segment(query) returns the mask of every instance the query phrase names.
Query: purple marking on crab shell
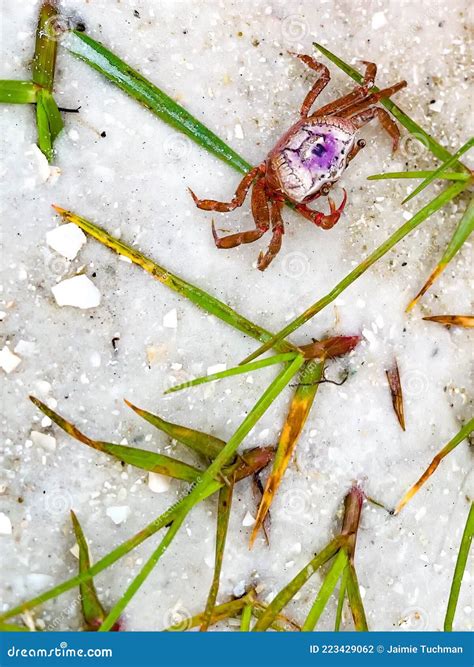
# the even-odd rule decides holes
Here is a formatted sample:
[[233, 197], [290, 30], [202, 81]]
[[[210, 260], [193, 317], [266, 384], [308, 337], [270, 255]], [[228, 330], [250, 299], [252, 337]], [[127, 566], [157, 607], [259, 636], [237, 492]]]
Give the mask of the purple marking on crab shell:
[[328, 170], [333, 163], [335, 156], [339, 157], [338, 144], [334, 137], [329, 133], [324, 136], [321, 136], [323, 143], [315, 143], [311, 149], [311, 156], [308, 160], [303, 158], [303, 162], [311, 171], [320, 170]]

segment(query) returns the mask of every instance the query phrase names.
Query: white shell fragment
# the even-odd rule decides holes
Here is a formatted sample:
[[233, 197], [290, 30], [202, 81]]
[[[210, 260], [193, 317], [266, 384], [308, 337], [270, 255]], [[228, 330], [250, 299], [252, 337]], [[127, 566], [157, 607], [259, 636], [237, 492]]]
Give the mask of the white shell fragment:
[[373, 14], [372, 19], [372, 30], [376, 30], [386, 25], [387, 21], [386, 17], [384, 13], [385, 12], [377, 12]]
[[111, 506], [106, 509], [106, 513], [109, 518], [117, 525], [118, 525], [126, 521], [130, 513], [130, 508], [127, 506]]
[[167, 328], [177, 328], [177, 313], [176, 309], [172, 309], [167, 313], [163, 316], [163, 326]]
[[251, 515], [249, 511], [247, 511], [242, 521], [242, 525], [246, 527], [253, 526], [255, 523], [255, 518]]
[[51, 452], [55, 451], [56, 447], [56, 438], [50, 435], [37, 431], [31, 431], [30, 438], [34, 444], [46, 450]]
[[8, 346], [4, 346], [0, 353], [0, 367], [8, 374], [15, 370], [21, 362], [21, 358], [16, 355], [10, 350]]
[[54, 229], [47, 232], [46, 237], [47, 244], [54, 250], [69, 260], [74, 260], [82, 246], [87, 242], [87, 238], [83, 231], [73, 223], [68, 223], [59, 226]]
[[159, 473], [149, 472], [148, 479], [148, 486], [150, 490], [156, 493], [163, 493], [169, 490], [170, 486], [170, 479], [167, 477]]
[[52, 287], [52, 291], [56, 301], [59, 306], [71, 306], [83, 309], [93, 308], [99, 305], [101, 300], [100, 292], [88, 277], [82, 274], [63, 281]]
[[12, 526], [11, 522], [9, 518], [5, 513], [1, 512], [0, 513], [0, 535], [8, 535], [12, 534]]

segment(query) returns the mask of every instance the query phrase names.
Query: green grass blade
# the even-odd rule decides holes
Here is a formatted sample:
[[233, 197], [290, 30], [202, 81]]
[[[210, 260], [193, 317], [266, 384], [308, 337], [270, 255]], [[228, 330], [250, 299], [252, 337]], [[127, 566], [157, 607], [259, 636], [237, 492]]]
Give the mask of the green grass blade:
[[447, 160], [437, 169], [424, 179], [424, 181], [415, 188], [416, 189], [402, 201], [402, 205], [406, 203], [417, 195], [444, 172], [458, 161], [458, 159], [474, 145], [474, 138], [472, 138], [467, 142], [451, 157]]
[[189, 482], [193, 482], [200, 477], [201, 471], [197, 468], [170, 457], [150, 451], [91, 439], [83, 433], [72, 424], [34, 397], [30, 396], [30, 400], [46, 415], [69, 435], [80, 442], [94, 449], [110, 455], [119, 460], [139, 468]]
[[36, 118], [38, 137], [38, 145], [40, 149], [45, 156], [49, 163], [53, 161], [53, 141], [48, 113], [45, 106], [45, 98], [47, 94], [47, 91], [40, 89], [37, 94], [36, 111]]
[[250, 626], [252, 618], [252, 604], [247, 604], [242, 610], [240, 630], [242, 632], [250, 632]]
[[340, 549], [324, 579], [323, 583], [302, 627], [302, 631], [313, 631], [331, 596], [340, 577], [345, 569], [348, 562], [348, 558], [344, 549]]
[[352, 271], [346, 276], [329, 292], [291, 322], [282, 330], [253, 353], [243, 360], [242, 364], [250, 362], [272, 347], [274, 347], [287, 336], [303, 325], [333, 301], [382, 257], [425, 220], [454, 198], [467, 187], [465, 182], [456, 182], [451, 185], [425, 206], [397, 230]]
[[221, 450], [225, 445], [224, 441], [209, 434], [193, 429], [169, 422], [164, 420], [158, 416], [135, 406], [125, 399], [125, 403], [137, 414], [155, 427], [199, 454], [209, 458], [214, 458]]
[[[439, 159], [444, 161], [450, 158], [451, 154], [432, 137], [420, 126], [414, 121], [393, 102], [387, 98], [383, 98], [379, 102], [391, 112], [394, 117], [417, 139], [427, 146], [432, 153]], [[312, 43], [316, 48], [332, 62], [359, 84], [363, 84], [363, 77], [359, 72], [332, 53], [324, 47], [317, 43]], [[370, 91], [376, 92], [381, 89], [374, 85]], [[459, 163], [462, 168], [467, 169], [465, 166]]]
[[348, 568], [346, 567], [342, 575], [338, 597], [338, 603], [336, 612], [335, 625], [334, 631], [339, 633], [342, 619], [342, 615], [347, 586]]
[[356, 571], [353, 563], [349, 561], [347, 569], [347, 580], [346, 584], [347, 588], [347, 594], [353, 618], [355, 629], [358, 631], [368, 631], [368, 626], [359, 586]]
[[[421, 171], [390, 172], [379, 174], [375, 174], [367, 177], [367, 180], [377, 180], [400, 179], [424, 179], [430, 177], [437, 172], [426, 170], [419, 170]], [[462, 181], [466, 181], [471, 178], [469, 174], [457, 172], [443, 172], [435, 177], [442, 180]]]
[[251, 165], [242, 158], [211, 131], [165, 93], [111, 52], [103, 45], [82, 32], [72, 31], [61, 43], [68, 51], [85, 62], [108, 79], [141, 104], [150, 110], [162, 120], [184, 134], [216, 156], [232, 166], [241, 173], [245, 173], [251, 169]]
[[200, 377], [186, 383], [174, 386], [163, 393], [167, 394], [172, 393], [186, 388], [200, 385], [206, 383], [224, 378], [246, 373], [280, 363], [293, 360], [295, 357], [295, 353], [285, 353], [280, 355], [276, 355], [262, 360], [235, 367], [216, 373]]
[[25, 626], [20, 626], [15, 624], [1, 623], [0, 624], [0, 632], [30, 632], [29, 628]]
[[44, 109], [48, 119], [48, 122], [52, 144], [62, 130], [64, 126], [61, 115], [52, 94], [47, 91], [42, 91], [42, 101]]
[[217, 522], [215, 556], [215, 561], [213, 577], [205, 608], [203, 620], [200, 627], [200, 631], [207, 631], [210, 625], [217, 598], [219, 587], [224, 553], [230, 515], [235, 480], [233, 476], [227, 484], [220, 489], [218, 499]]
[[114, 606], [109, 613], [97, 631], [102, 632], [111, 630], [128, 604], [153, 570], [156, 565], [171, 543], [173, 539], [179, 530], [188, 513], [179, 513], [173, 521], [171, 525], [155, 551], [152, 554], [143, 567], [128, 587], [124, 594]]
[[454, 618], [458, 601], [460, 590], [472, 541], [474, 534], [474, 502], [472, 502], [470, 508], [461, 541], [458, 554], [451, 587], [444, 624], [444, 631], [452, 631]]
[[271, 624], [280, 612], [291, 600], [302, 587], [319, 568], [336, 554], [344, 540], [344, 537], [338, 536], [333, 540], [320, 552], [312, 558], [309, 562], [277, 595], [268, 606], [253, 628], [253, 631], [266, 631]]
[[0, 103], [15, 104], [36, 103], [37, 87], [34, 83], [29, 81], [7, 80], [0, 80]]
[[411, 310], [417, 302], [428, 290], [441, 274], [460, 249], [465, 242], [474, 230], [474, 199], [471, 198], [464, 213], [456, 228], [451, 240], [446, 248], [440, 261], [423, 286], [408, 306], [406, 310]]
[[474, 431], [474, 418], [472, 418], [457, 433], [435, 456], [428, 467], [423, 474], [418, 480], [405, 494], [396, 506], [394, 513], [398, 514], [409, 501], [419, 490], [435, 471], [443, 459], [459, 445], [465, 439]]
[[[106, 613], [97, 595], [93, 580], [92, 579], [80, 585], [81, 605], [86, 629], [92, 631], [97, 629], [105, 619]], [[91, 565], [88, 545], [81, 526], [75, 513], [71, 510], [71, 518], [76, 539], [79, 549], [79, 572], [83, 572], [89, 569]]]
[[32, 66], [33, 82], [42, 88], [51, 91], [53, 87], [57, 50], [58, 39], [55, 33], [55, 19], [58, 15], [58, 10], [55, 2], [49, 1], [42, 4], [40, 10], [36, 33], [36, 38], [35, 51]]
[[[272, 334], [245, 318], [228, 306], [203, 290], [175, 275], [138, 251], [107, 233], [104, 229], [85, 219], [73, 213], [54, 205], [55, 210], [68, 222], [72, 222], [81, 228], [84, 232], [120, 255], [127, 257], [163, 284], [200, 307], [207, 312], [217, 317], [231, 326], [247, 335], [260, 341], [266, 341], [272, 338]], [[276, 350], [280, 352], [298, 352], [297, 348], [284, 340], [276, 346]]]

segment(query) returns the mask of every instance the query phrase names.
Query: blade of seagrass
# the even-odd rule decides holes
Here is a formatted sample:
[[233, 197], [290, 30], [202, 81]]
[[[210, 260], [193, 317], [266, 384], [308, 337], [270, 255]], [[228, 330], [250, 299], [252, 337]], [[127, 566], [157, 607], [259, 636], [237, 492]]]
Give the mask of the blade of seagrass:
[[[422, 179], [427, 178], [435, 174], [435, 171], [429, 171], [422, 170], [418, 171], [394, 172], [388, 172], [379, 174], [375, 174], [367, 177], [367, 180], [378, 180], [401, 179]], [[460, 172], [445, 172], [436, 176], [436, 178], [441, 180], [466, 181], [472, 177], [469, 174]]]
[[[106, 613], [98, 597], [93, 580], [92, 579], [80, 585], [81, 606], [86, 630], [94, 631], [98, 629], [106, 616]], [[79, 572], [84, 572], [90, 568], [90, 558], [88, 545], [81, 526], [75, 513], [71, 510], [71, 518], [76, 539], [79, 549]], [[121, 624], [118, 624], [112, 629], [119, 630]]]
[[406, 430], [405, 422], [403, 398], [402, 388], [398, 365], [395, 359], [390, 369], [385, 370], [390, 390], [393, 408], [398, 421], [403, 431]]
[[[200, 307], [204, 310], [251, 337], [261, 341], [266, 341], [272, 338], [272, 334], [240, 315], [234, 310], [208, 293], [175, 275], [138, 251], [127, 245], [122, 241], [112, 236], [102, 228], [80, 216], [57, 206], [52, 206], [67, 222], [72, 222], [81, 228], [84, 232], [120, 255], [127, 257], [163, 284]], [[297, 348], [288, 342], [284, 341], [277, 345], [275, 349], [281, 352], [298, 352]]]
[[20, 626], [15, 624], [1, 623], [0, 624], [0, 632], [30, 632], [29, 628], [25, 626]]
[[251, 363], [230, 368], [223, 371], [200, 377], [182, 384], [173, 386], [163, 393], [168, 394], [199, 385], [221, 379], [241, 374], [247, 373], [279, 363], [290, 361], [295, 358], [295, 353], [290, 352], [285, 354], [276, 355]]
[[474, 138], [471, 138], [453, 155], [439, 166], [434, 172], [424, 179], [424, 181], [415, 188], [415, 190], [402, 201], [402, 205], [406, 203], [417, 195], [437, 178], [450, 167], [456, 163], [460, 157], [474, 145]]
[[137, 414], [155, 427], [199, 454], [209, 458], [214, 458], [222, 449], [225, 445], [224, 441], [216, 437], [206, 433], [166, 421], [158, 416], [140, 408], [125, 400], [124, 402]]
[[368, 626], [365, 612], [361, 596], [355, 568], [353, 563], [349, 562], [347, 569], [347, 578], [346, 585], [347, 595], [353, 618], [355, 629], [358, 631], [368, 631]]
[[471, 504], [466, 523], [463, 533], [453, 576], [444, 624], [444, 631], [452, 631], [454, 618], [458, 601], [461, 586], [472, 541], [474, 534], [474, 501]]
[[431, 274], [426, 282], [406, 308], [406, 312], [410, 311], [418, 301], [428, 290], [442, 273], [450, 262], [459, 251], [474, 229], [474, 199], [471, 199], [467, 206], [466, 210], [461, 218], [449, 243], [445, 250], [441, 259], [435, 269]]
[[32, 76], [33, 82], [43, 89], [51, 92], [53, 88], [57, 51], [58, 40], [54, 30], [54, 22], [58, 15], [58, 10], [55, 2], [51, 1], [43, 2], [40, 10], [36, 34], [35, 51], [32, 64]]
[[23, 104], [36, 103], [37, 87], [32, 81], [6, 80], [0, 80], [0, 103], [15, 104]]
[[302, 627], [302, 631], [313, 631], [331, 596], [340, 578], [348, 563], [348, 559], [347, 554], [344, 549], [340, 549], [335, 557], [333, 562], [324, 579], [323, 583]]
[[246, 604], [242, 611], [241, 618], [240, 632], [249, 632], [251, 624], [252, 616], [252, 605], [250, 604]]
[[[413, 136], [424, 144], [431, 151], [433, 155], [441, 160], [447, 160], [452, 157], [450, 152], [441, 145], [413, 120], [389, 98], [383, 98], [379, 101]], [[317, 43], [312, 44], [333, 63], [359, 84], [363, 84], [363, 76], [356, 70], [324, 47]], [[467, 167], [458, 161], [457, 165], [467, 171]], [[380, 90], [377, 86], [373, 86], [370, 91], [377, 92]]]
[[225, 465], [232, 459], [243, 440], [298, 371], [304, 360], [302, 355], [297, 355], [293, 362], [277, 376], [265, 391], [223, 448], [206, 470], [202, 472], [199, 479], [189, 493], [184, 499], [166, 535], [140, 571], [132, 581], [122, 597], [109, 613], [99, 631], [108, 631], [113, 625], [159, 561], [176, 535], [184, 520], [195, 504], [201, 500], [203, 494], [207, 494], [207, 488], [215, 482], [215, 477], [221, 473]]
[[346, 594], [347, 582], [348, 572], [348, 568], [346, 567], [342, 575], [341, 580], [338, 597], [338, 603], [336, 612], [335, 625], [334, 631], [339, 633], [341, 624], [344, 602]]
[[447, 443], [443, 449], [439, 451], [423, 474], [418, 480], [406, 493], [399, 502], [394, 510], [394, 514], [398, 514], [409, 501], [419, 490], [423, 485], [435, 471], [443, 459], [461, 443], [466, 438], [474, 431], [474, 417], [465, 424], [451, 440]]
[[306, 323], [333, 301], [374, 264], [398, 243], [415, 229], [425, 220], [432, 215], [464, 190], [468, 186], [463, 182], [455, 182], [419, 211], [396, 231], [383, 243], [377, 248], [361, 263], [346, 276], [328, 293], [317, 301], [254, 352], [243, 360], [242, 364], [252, 361], [272, 347], [276, 345], [283, 339]]
[[61, 46], [96, 70], [141, 104], [147, 108], [165, 122], [189, 137], [194, 141], [222, 160], [228, 163], [241, 173], [245, 173], [251, 169], [251, 165], [242, 158], [211, 131], [165, 93], [111, 52], [102, 44], [96, 41], [83, 32], [71, 31], [61, 42]]
[[145, 470], [161, 474], [178, 479], [193, 482], [200, 477], [201, 471], [194, 467], [170, 457], [150, 451], [91, 439], [80, 431], [72, 424], [34, 397], [30, 396], [30, 400], [55, 423], [73, 438], [86, 445], [101, 452], [106, 453], [126, 463]]
[[447, 326], [457, 326], [465, 328], [474, 328], [474, 316], [462, 315], [438, 315], [436, 316], [431, 316], [423, 317], [423, 320], [430, 321], [441, 324]]
[[307, 361], [300, 374], [300, 382], [293, 397], [286, 420], [281, 433], [271, 472], [267, 480], [250, 538], [249, 548], [251, 548], [264, 522], [296, 446], [312, 407], [324, 369], [324, 362]]
[[217, 522], [214, 573], [211, 586], [209, 592], [204, 614], [204, 618], [200, 627], [200, 631], [207, 631], [210, 624], [218, 593], [226, 540], [229, 522], [233, 494], [235, 479], [233, 475], [227, 484], [220, 489], [218, 499]]

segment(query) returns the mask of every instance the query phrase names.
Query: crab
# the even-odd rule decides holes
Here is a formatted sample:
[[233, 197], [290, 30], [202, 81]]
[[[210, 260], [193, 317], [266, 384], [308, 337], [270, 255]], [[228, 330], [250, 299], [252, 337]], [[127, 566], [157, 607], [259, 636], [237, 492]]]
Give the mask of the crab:
[[269, 153], [264, 162], [247, 172], [238, 186], [231, 201], [227, 202], [198, 198], [190, 188], [190, 192], [197, 207], [206, 211], [229, 212], [241, 206], [252, 186], [251, 209], [255, 224], [255, 229], [219, 237], [212, 221], [212, 233], [217, 247], [227, 249], [258, 240], [271, 228], [272, 235], [267, 251], [259, 255], [257, 266], [261, 271], [265, 270], [280, 250], [284, 228], [281, 212], [284, 203], [289, 203], [302, 215], [322, 229], [330, 229], [338, 222], [347, 201], [347, 195], [344, 189], [342, 202], [337, 209], [333, 199], [328, 197], [329, 214], [309, 208], [307, 204], [322, 196], [328, 196], [331, 187], [337, 182], [350, 162], [365, 145], [365, 141], [357, 138], [358, 130], [376, 117], [392, 140], [393, 152], [397, 149], [400, 137], [399, 128], [384, 109], [375, 105], [380, 99], [389, 97], [407, 85], [405, 80], [377, 92], [371, 92], [377, 69], [376, 65], [366, 61], [362, 61], [366, 67], [363, 83], [351, 92], [316, 110], [310, 114], [310, 110], [317, 97], [331, 80], [328, 68], [308, 55], [290, 53], [320, 75], [303, 101], [300, 112], [300, 120], [290, 127]]

